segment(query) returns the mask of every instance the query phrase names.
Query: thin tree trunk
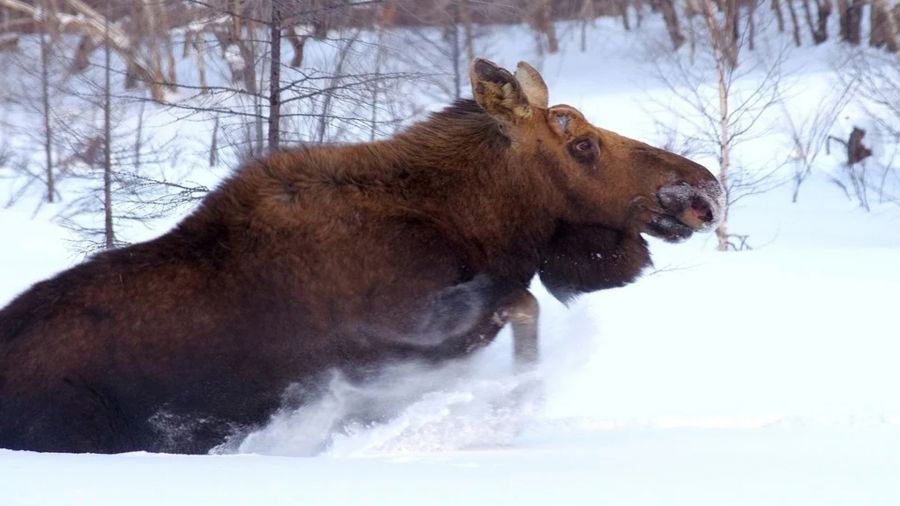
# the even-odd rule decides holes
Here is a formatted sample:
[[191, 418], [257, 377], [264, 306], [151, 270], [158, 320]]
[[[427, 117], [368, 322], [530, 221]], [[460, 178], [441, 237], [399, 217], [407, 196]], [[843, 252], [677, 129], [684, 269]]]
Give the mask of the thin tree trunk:
[[809, 4], [811, 0], [803, 0], [803, 5], [805, 17], [811, 33], [813, 40], [816, 45], [823, 43], [827, 40], [827, 19], [830, 13], [831, 7], [830, 0], [816, 0], [815, 2], [817, 9], [817, 20], [813, 21], [812, 10]]
[[248, 17], [244, 25], [240, 12], [242, 12], [241, 0], [227, 0], [231, 11], [231, 24], [225, 45], [234, 44], [240, 55], [242, 65], [229, 64], [233, 81], [242, 83], [251, 100], [254, 114], [252, 120], [244, 126], [245, 142], [248, 156], [257, 156], [265, 149], [266, 141], [266, 119], [263, 103], [266, 99], [260, 96], [264, 87], [263, 76], [265, 72], [257, 60], [257, 41], [259, 37], [255, 20]]
[[54, 202], [55, 186], [52, 159], [52, 151], [53, 131], [51, 127], [50, 114], [50, 96], [49, 76], [50, 50], [47, 32], [49, 28], [49, 17], [47, 14], [47, 3], [43, 2], [43, 17], [40, 35], [41, 57], [41, 89], [42, 111], [44, 132], [45, 170], [47, 190], [47, 202]]
[[623, 27], [626, 31], [630, 31], [630, 21], [628, 15], [628, 4], [627, 0], [619, 0], [615, 3], [622, 17]]
[[91, 36], [86, 35], [81, 37], [79, 44], [72, 59], [70, 67], [73, 73], [79, 73], [87, 69], [90, 63], [89, 59], [91, 54], [96, 48], [96, 44]]
[[751, 0], [751, 1], [748, 7], [748, 49], [752, 52], [755, 48], [755, 20], [756, 0]]
[[801, 46], [801, 39], [798, 16], [794, 5], [792, 0], [786, 0], [788, 8], [792, 23], [792, 32], [794, 41], [796, 46], [799, 47]]
[[580, 48], [581, 52], [585, 52], [587, 49], [587, 29], [595, 17], [593, 5], [593, 0], [583, 0], [579, 15], [581, 19], [580, 30]]
[[738, 7], [737, 0], [724, 0], [725, 10], [725, 28], [719, 31], [720, 35], [719, 39], [720, 43], [720, 48], [727, 59], [729, 64], [732, 69], [737, 65], [737, 44], [740, 39], [738, 17]]
[[816, 0], [818, 9], [817, 22], [817, 31], [823, 43], [828, 39], [828, 19], [833, 9], [832, 0]]
[[205, 41], [205, 37], [203, 32], [197, 32], [192, 39], [193, 40], [192, 44], [196, 53], [197, 59], [197, 67], [199, 79], [199, 85], [203, 93], [207, 93], [208, 86], [205, 69], [205, 60], [206, 56]]
[[260, 95], [264, 85], [263, 80], [265, 71], [262, 67], [257, 74], [257, 64], [256, 60], [257, 50], [256, 41], [258, 37], [256, 23], [248, 20], [246, 30], [248, 35], [246, 44], [242, 42], [238, 45], [242, 48], [245, 65], [243, 72], [245, 81], [248, 87], [248, 91], [253, 98], [255, 114], [254, 122], [255, 134], [255, 141], [251, 152], [255, 155], [261, 153], [264, 149], [266, 140], [263, 104], [263, 99]]
[[271, 25], [270, 90], [269, 98], [268, 137], [268, 145], [270, 151], [279, 149], [280, 131], [280, 81], [281, 59], [281, 0], [272, 0]]
[[381, 71], [384, 57], [384, 48], [383, 44], [384, 28], [380, 23], [377, 29], [376, 56], [374, 72], [377, 79], [371, 85], [371, 97], [370, 108], [371, 112], [370, 123], [370, 142], [374, 142], [377, 134], [378, 108], [379, 91]]
[[126, 89], [133, 89], [138, 86], [138, 82], [142, 74], [140, 70], [133, 61], [133, 57], [145, 38], [145, 27], [142, 21], [142, 16], [143, 2], [131, 2], [130, 15], [130, 34], [129, 47], [126, 52], [129, 56], [126, 66], [125, 85]]
[[327, 134], [328, 118], [330, 115], [334, 93], [333, 89], [339, 85], [344, 66], [348, 56], [359, 35], [358, 30], [351, 39], [347, 43], [345, 47], [340, 51], [333, 75], [329, 82], [329, 90], [326, 90], [322, 111], [320, 118], [317, 139], [319, 143], [324, 142]]
[[293, 49], [293, 54], [290, 65], [295, 68], [299, 68], [303, 65], [305, 43], [308, 37], [307, 35], [299, 36], [293, 26], [289, 26], [286, 30], [286, 37]]
[[559, 44], [557, 35], [555, 29], [555, 23], [551, 6], [552, 2], [548, 0], [539, 0], [542, 4], [540, 13], [539, 15], [542, 21], [542, 31], [547, 35], [547, 51], [551, 54], [556, 54], [559, 50]]
[[219, 119], [219, 115], [217, 112], [214, 117], [213, 130], [212, 128], [211, 138], [208, 161], [210, 167], [215, 167], [218, 163], [218, 141]]
[[[374, 142], [376, 137], [377, 131], [378, 110], [377, 106], [378, 102], [378, 83], [373, 83], [372, 88], [370, 106], [370, 132], [369, 141]], [[376, 77], [380, 72], [380, 58], [377, 59], [375, 71]]]
[[135, 172], [139, 171], [142, 163], [141, 154], [143, 143], [143, 124], [146, 101], [141, 101], [138, 113], [135, 137], [134, 154], [134, 168]]
[[805, 18], [809, 29], [814, 41], [817, 45], [819, 43], [817, 40], [815, 27], [812, 16], [811, 9], [809, 4], [811, 0], [802, 0], [802, 4]]
[[475, 57], [474, 52], [474, 36], [471, 18], [471, 8], [469, 0], [459, 0], [460, 18], [462, 23], [463, 29], [467, 60], [467, 65], [471, 64]]
[[854, 45], [859, 45], [861, 42], [861, 32], [862, 10], [867, 0], [838, 0], [842, 40]]
[[[241, 20], [240, 16], [241, 8], [241, 0], [229, 0], [229, 5], [231, 13], [232, 25], [231, 29], [234, 36], [239, 38], [241, 31]], [[235, 39], [232, 41], [236, 41], [239, 39]]]
[[559, 44], [555, 28], [553, 17], [552, 4], [551, 0], [528, 0], [526, 14], [527, 20], [534, 33], [539, 54], [543, 54], [543, 47], [542, 36], [546, 36], [547, 40], [547, 51], [551, 54], [556, 53], [559, 49]]
[[159, 28], [157, 23], [154, 4], [157, 0], [143, 0], [143, 6], [144, 18], [147, 24], [149, 50], [150, 52], [150, 64], [154, 75], [161, 79], [164, 75], [162, 69], [161, 57], [159, 45]]
[[112, 187], [112, 171], [111, 148], [112, 139], [111, 116], [111, 47], [109, 34], [110, 0], [106, 0], [104, 56], [104, 101], [103, 110], [104, 118], [103, 122], [104, 140], [104, 176], [103, 180], [104, 204], [104, 247], [109, 250], [115, 247], [115, 241], [113, 218]]
[[155, 5], [159, 12], [158, 16], [160, 27], [160, 32], [166, 52], [168, 74], [167, 75], [168, 85], [172, 90], [177, 89], [177, 79], [176, 62], [174, 54], [174, 48], [172, 42], [171, 28], [170, 26], [166, 8], [160, 1]]
[[852, 0], [850, 8], [848, 12], [848, 41], [858, 46], [862, 40], [861, 29], [862, 19], [862, 10], [866, 3], [866, 0]]
[[719, 251], [728, 251], [728, 232], [729, 190], [730, 151], [729, 126], [728, 95], [725, 83], [725, 69], [723, 63], [717, 63], [717, 74], [720, 116], [720, 163], [719, 180], [725, 192], [725, 202], [722, 219], [716, 230]]
[[720, 166], [719, 181], [726, 193], [726, 203], [724, 208], [722, 221], [716, 230], [718, 241], [718, 250], [723, 251], [728, 251], [728, 234], [727, 230], [728, 206], [728, 198], [730, 158], [729, 104], [728, 99], [727, 74], [733, 68], [730, 57], [724, 50], [722, 46], [726, 35], [732, 34], [732, 27], [726, 22], [724, 27], [719, 25], [714, 14], [712, 0], [703, 0], [704, 13], [713, 49], [716, 70], [719, 102], [719, 162]]
[[458, 6], [454, 13], [453, 23], [449, 28], [450, 41], [452, 45], [451, 52], [451, 61], [454, 77], [454, 99], [459, 99], [461, 95], [461, 86], [462, 72], [460, 66], [460, 56], [461, 54], [459, 36], [459, 26], [460, 16]]
[[661, 9], [668, 33], [673, 44], [673, 48], [676, 50], [685, 42], [685, 38], [681, 32], [678, 19], [677, 13], [672, 0], [656, 0], [659, 8]]
[[777, 25], [779, 33], [783, 33], [785, 29], [784, 17], [782, 12], [780, 0], [771, 0], [771, 7], [776, 17]]
[[847, 36], [846, 13], [848, 6], [848, 0], [836, 0], [837, 7], [838, 11], [839, 21], [839, 29], [840, 39], [845, 41]]

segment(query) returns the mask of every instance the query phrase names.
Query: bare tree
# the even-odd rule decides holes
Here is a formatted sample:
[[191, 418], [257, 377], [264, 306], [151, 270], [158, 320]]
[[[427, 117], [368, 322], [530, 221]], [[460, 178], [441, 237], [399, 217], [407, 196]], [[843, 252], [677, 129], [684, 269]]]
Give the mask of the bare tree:
[[[277, 149], [285, 142], [316, 142], [328, 140], [326, 136], [359, 131], [362, 127], [369, 133], [372, 114], [362, 113], [371, 107], [359, 108], [360, 103], [369, 105], [372, 82], [397, 80], [416, 77], [414, 73], [384, 70], [384, 62], [375, 64], [377, 50], [368, 36], [355, 43], [361, 28], [336, 26], [337, 12], [354, 13], [356, 5], [372, 3], [360, 0], [336, 2], [313, 1], [300, 3], [280, 0], [214, 1], [187, 0], [192, 6], [190, 27], [185, 32], [185, 55], [195, 52], [200, 65], [199, 82], [163, 83], [179, 90], [179, 100], [169, 100], [168, 106], [186, 116], [198, 115], [216, 122], [216, 147], [231, 146], [238, 158], [257, 156], [266, 150]], [[225, 79], [217, 85], [211, 85], [207, 75], [218, 71]], [[311, 56], [304, 48], [314, 41], [323, 50]], [[211, 160], [217, 161], [220, 157], [216, 154]], [[284, 37], [290, 44], [281, 44]]]
[[[104, 37], [105, 23], [104, 16], [83, 0], [64, 0], [56, 1], [42, 0], [38, 2], [24, 2], [20, 0], [0, 0], [0, 6], [15, 12], [21, 13], [36, 19], [44, 20], [43, 25], [52, 24], [58, 26], [64, 23], [68, 30], [101, 41]], [[132, 38], [121, 28], [114, 25], [109, 39], [115, 52], [127, 62], [129, 69], [148, 85], [154, 99], [161, 102], [165, 101], [165, 95], [161, 84], [165, 82], [164, 76], [160, 75], [155, 66], [130, 44]], [[71, 12], [63, 12], [58, 8], [64, 4]], [[87, 49], [91, 46], [91, 42], [85, 42]], [[48, 8], [42, 8], [45, 2]]]
[[47, 191], [46, 198], [48, 202], [54, 202], [55, 182], [52, 157], [53, 131], [51, 124], [50, 93], [50, 70], [51, 36], [57, 32], [53, 27], [52, 23], [56, 20], [50, 8], [50, 2], [43, 0], [41, 7], [41, 20], [39, 37], [40, 41], [40, 69], [41, 75], [40, 79], [41, 93], [41, 113], [43, 121], [43, 130], [45, 161], [45, 177]]
[[332, 115], [334, 102], [340, 87], [342, 77], [346, 72], [346, 68], [349, 58], [352, 53], [355, 44], [360, 36], [359, 30], [349, 36], [347, 41], [340, 47], [334, 65], [333, 73], [323, 94], [323, 98], [321, 108], [321, 114], [318, 120], [317, 132], [313, 141], [320, 143], [325, 142], [329, 122], [328, 118]]
[[587, 49], [587, 30], [589, 25], [592, 25], [597, 16], [594, 9], [594, 4], [593, 0], [583, 0], [580, 12], [579, 11], [580, 23], [580, 50], [584, 53]]
[[[803, 0], [803, 5], [805, 17], [814, 43], [818, 45], [826, 41], [828, 37], [828, 19], [832, 11], [832, 0]], [[813, 16], [812, 9], [810, 5], [811, 1], [816, 5], [816, 21], [813, 20]]]
[[793, 185], [792, 196], [793, 204], [798, 201], [801, 186], [812, 173], [814, 167], [820, 155], [828, 149], [829, 138], [836, 121], [852, 98], [850, 84], [844, 86], [823, 99], [819, 106], [805, 115], [798, 118], [798, 114], [790, 111], [785, 104], [781, 103], [784, 118], [791, 139], [793, 172], [792, 181]]
[[786, 0], [788, 6], [788, 10], [791, 18], [792, 26], [792, 33], [795, 44], [798, 47], [802, 46], [801, 45], [800, 24], [798, 20], [797, 12], [794, 4], [794, 0]]
[[[106, 11], [104, 35], [103, 99], [103, 199], [104, 221], [104, 239], [103, 244], [106, 249], [112, 249], [115, 245], [115, 233], [113, 221], [112, 180], [113, 171], [112, 162], [112, 128], [111, 117], [112, 101], [111, 76], [112, 68], [110, 34], [110, 0], [106, 0]], [[135, 151], [138, 154], [140, 150], [138, 146]]]
[[[734, 31], [729, 29], [729, 24], [734, 23], [732, 13], [726, 12], [724, 24], [719, 21], [713, 11], [713, 5], [711, 0], [703, 0], [702, 4], [715, 66], [715, 72], [718, 89], [719, 113], [717, 126], [719, 135], [719, 181], [726, 189], [726, 202], [730, 201], [729, 188], [729, 175], [731, 167], [731, 152], [733, 147], [729, 105], [729, 78], [737, 64], [737, 42], [733, 35]], [[716, 231], [719, 243], [719, 249], [723, 251], [728, 250], [728, 211], [730, 206], [726, 205], [722, 221]], [[728, 5], [734, 5], [732, 0]]]
[[559, 42], [556, 31], [552, 9], [552, 2], [549, 0], [525, 0], [525, 5], [524, 12], [526, 17], [526, 21], [531, 27], [535, 36], [536, 46], [538, 54], [543, 55], [544, 51], [553, 54], [559, 52]]
[[270, 19], [270, 53], [269, 99], [268, 130], [268, 149], [277, 150], [280, 142], [281, 100], [281, 68], [282, 64], [281, 53], [282, 23], [282, 0], [271, 0]]
[[[896, 161], [900, 152], [900, 67], [896, 62], [897, 56], [883, 51], [861, 47], [848, 50], [845, 59], [839, 63], [841, 70], [838, 74], [845, 84], [853, 86], [856, 104], [860, 107], [864, 118], [858, 118], [866, 127], [855, 126], [846, 139], [836, 139], [847, 148], [846, 175], [854, 197], [865, 209], [869, 206], [868, 196], [870, 191], [876, 194], [880, 202], [892, 202], [900, 205], [900, 173]], [[880, 157], [868, 157], [875, 147], [887, 149]]]
[[17, 37], [15, 49], [9, 53], [3, 64], [6, 71], [0, 84], [0, 99], [6, 108], [17, 113], [17, 117], [5, 125], [6, 133], [31, 145], [30, 154], [19, 156], [12, 168], [23, 178], [22, 190], [14, 193], [24, 195], [24, 189], [37, 183], [42, 186], [42, 201], [55, 202], [60, 198], [60, 175], [57, 150], [59, 146], [57, 112], [65, 98], [59, 91], [59, 84], [64, 78], [64, 71], [56, 54], [62, 39], [52, 2], [41, 0], [48, 7], [42, 11], [40, 4], [35, 6], [34, 17], [29, 19], [31, 29], [35, 32], [33, 37], [23, 37], [20, 42]]
[[[702, 0], [701, 7], [706, 29], [696, 57], [688, 60], [679, 54], [657, 63], [656, 74], [675, 100], [664, 105], [686, 126], [684, 136], [693, 137], [692, 144], [704, 146], [705, 152], [716, 157], [719, 170], [719, 179], [726, 191], [726, 205], [723, 220], [717, 230], [719, 250], [736, 249], [746, 244], [746, 237], [739, 243], [732, 239], [739, 238], [728, 230], [729, 211], [734, 203], [747, 196], [768, 190], [779, 183], [774, 177], [775, 169], [763, 171], [736, 164], [734, 156], [737, 148], [761, 129], [761, 119], [766, 112], [781, 100], [781, 68], [785, 55], [782, 49], [768, 61], [760, 55], [754, 57], [745, 53], [749, 48], [749, 21], [745, 17], [753, 14], [750, 8], [736, 19], [732, 17], [736, 10], [720, 12], [712, 0]], [[742, 23], [742, 30], [736, 30], [734, 23]], [[710, 86], [710, 79], [716, 84]]]
[[[483, 46], [479, 47], [480, 41], [489, 29], [474, 22], [476, 17], [482, 20], [491, 19], [492, 12], [488, 3], [463, 0], [440, 0], [430, 4], [431, 8], [417, 8], [417, 3], [398, 6], [398, 16], [415, 22], [410, 27], [391, 33], [387, 26], [382, 39], [390, 59], [407, 68], [418, 69], [421, 73], [419, 83], [425, 85], [422, 90], [435, 99], [443, 101], [456, 99], [462, 96], [467, 77], [470, 51], [473, 56], [476, 52], [483, 55], [489, 53], [490, 49]], [[521, 9], [510, 7], [509, 19], [519, 21], [526, 15]], [[415, 51], [402, 50], [415, 47]], [[464, 12], [467, 20], [459, 15]]]
[[782, 11], [781, 0], [771, 0], [770, 5], [771, 8], [776, 17], [777, 25], [779, 33], [784, 33], [785, 29], [785, 25], [784, 16]]
[[837, 0], [839, 15], [841, 40], [845, 41], [853, 45], [860, 45], [862, 38], [862, 12], [867, 0]]
[[881, 51], [858, 48], [847, 52], [845, 58], [839, 63], [841, 72], [838, 73], [844, 84], [853, 86], [859, 104], [872, 122], [891, 139], [895, 142], [900, 142], [900, 68], [897, 64], [896, 56]]
[[675, 5], [673, 0], [651, 0], [651, 4], [662, 12], [673, 48], [677, 50], [685, 41], [684, 35], [682, 34]]

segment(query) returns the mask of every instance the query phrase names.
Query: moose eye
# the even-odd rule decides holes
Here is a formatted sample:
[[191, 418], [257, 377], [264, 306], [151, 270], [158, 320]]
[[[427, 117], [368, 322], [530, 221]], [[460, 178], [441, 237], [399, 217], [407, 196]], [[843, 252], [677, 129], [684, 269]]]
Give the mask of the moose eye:
[[593, 147], [593, 143], [588, 139], [583, 139], [575, 142], [574, 147], [577, 151], [584, 152], [590, 151]]
[[572, 141], [568, 146], [570, 155], [578, 161], [584, 164], [591, 164], [595, 161], [597, 154], [597, 147], [594, 141], [589, 138], [580, 138]]

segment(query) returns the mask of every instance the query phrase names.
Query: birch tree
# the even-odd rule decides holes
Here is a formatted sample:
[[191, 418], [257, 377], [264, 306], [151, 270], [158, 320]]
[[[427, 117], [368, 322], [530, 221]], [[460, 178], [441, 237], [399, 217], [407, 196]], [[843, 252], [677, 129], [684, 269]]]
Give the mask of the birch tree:
[[662, 105], [684, 124], [682, 135], [690, 138], [677, 143], [704, 146], [703, 152], [715, 157], [718, 167], [718, 177], [726, 193], [726, 205], [721, 223], [716, 231], [719, 251], [739, 249], [747, 246], [746, 238], [730, 232], [728, 219], [734, 203], [745, 197], [767, 190], [776, 183], [773, 179], [774, 170], [759, 170], [735, 162], [735, 149], [758, 132], [764, 114], [781, 100], [781, 67], [785, 53], [779, 52], [769, 60], [749, 53], [749, 23], [745, 16], [750, 15], [754, 9], [748, 9], [741, 15], [734, 0], [725, 1], [721, 12], [712, 0], [701, 0], [700, 7], [705, 27], [697, 42], [697, 54], [689, 59], [681, 53], [661, 57], [655, 73], [674, 99]]

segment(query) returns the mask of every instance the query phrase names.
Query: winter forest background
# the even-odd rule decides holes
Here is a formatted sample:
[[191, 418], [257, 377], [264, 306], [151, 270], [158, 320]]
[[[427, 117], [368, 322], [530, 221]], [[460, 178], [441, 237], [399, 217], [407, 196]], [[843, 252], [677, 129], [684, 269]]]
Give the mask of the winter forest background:
[[[202, 197], [211, 182], [243, 160], [280, 146], [370, 140], [385, 137], [434, 109], [466, 94], [468, 62], [475, 56], [505, 55], [511, 43], [541, 64], [550, 55], [589, 52], [600, 21], [617, 21], [642, 44], [633, 59], [649, 63], [640, 74], [674, 91], [674, 104], [663, 104], [684, 121], [677, 128], [661, 116], [656, 142], [690, 155], [708, 154], [730, 191], [730, 201], [786, 182], [784, 174], [774, 174], [773, 165], [792, 165], [793, 201], [822, 152], [845, 151], [845, 170], [834, 181], [866, 209], [873, 199], [897, 201], [887, 190], [894, 160], [872, 167], [871, 150], [896, 147], [900, 94], [897, 54], [900, 49], [900, 5], [889, 0], [732, 0], [406, 1], [140, 1], [0, 0], [0, 55], [5, 69], [0, 100], [0, 158], [4, 178], [14, 180], [2, 204], [8, 207], [42, 190], [46, 203], [63, 202], [57, 221], [79, 232], [84, 252], [128, 243], [127, 223], [163, 217]], [[816, 110], [801, 114], [788, 110], [790, 70], [784, 64], [792, 51], [833, 42], [841, 41], [831, 59], [830, 93]], [[745, 167], [735, 157], [743, 142], [770, 128], [766, 118], [786, 125], [776, 158], [766, 169]], [[749, 244], [739, 231], [729, 234], [726, 222], [720, 230], [720, 248], [745, 249]], [[844, 133], [834, 125], [849, 107], [860, 111], [847, 117], [854, 128]], [[618, 72], [601, 61], [592, 61], [582, 71]], [[518, 28], [514, 38], [496, 37], [503, 26]], [[748, 76], [762, 71], [763, 79], [751, 83]]]
[[[156, 237], [175, 224], [242, 161], [277, 147], [382, 139], [469, 93], [468, 62], [481, 55], [509, 68], [526, 59], [544, 74], [552, 102], [575, 105], [596, 125], [689, 156], [716, 173], [728, 190], [728, 218], [716, 232], [675, 246], [650, 239], [655, 266], [632, 286], [591, 294], [564, 308], [540, 288], [543, 402], [512, 412], [502, 401], [523, 381], [511, 373], [508, 333], [470, 361], [434, 370], [398, 369], [394, 382], [359, 388], [336, 376], [319, 404], [282, 414], [226, 455], [187, 457], [134, 454], [115, 456], [44, 455], [0, 450], [0, 504], [370, 504], [386, 497], [398, 504], [510, 503], [715, 504], [900, 504], [900, 401], [896, 312], [900, 281], [900, 3], [895, 0], [0, 0], [0, 293], [0, 306], [31, 285], [98, 251]], [[388, 405], [397, 417], [364, 428], [341, 422], [357, 403]]]

